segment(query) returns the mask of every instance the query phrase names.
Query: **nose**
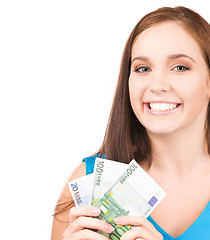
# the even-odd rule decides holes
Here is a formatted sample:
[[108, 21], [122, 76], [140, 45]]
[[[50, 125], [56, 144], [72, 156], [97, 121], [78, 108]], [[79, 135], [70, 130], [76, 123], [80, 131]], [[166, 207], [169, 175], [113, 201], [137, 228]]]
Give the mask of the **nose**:
[[167, 74], [161, 73], [156, 73], [152, 76], [151, 81], [149, 86], [149, 90], [152, 92], [165, 92], [169, 91], [170, 87], [170, 85], [167, 79]]

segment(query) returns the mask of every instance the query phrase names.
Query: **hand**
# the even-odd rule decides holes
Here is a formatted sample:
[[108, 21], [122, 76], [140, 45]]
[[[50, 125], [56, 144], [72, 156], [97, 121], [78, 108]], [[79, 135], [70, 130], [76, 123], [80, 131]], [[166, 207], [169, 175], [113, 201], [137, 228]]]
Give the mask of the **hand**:
[[100, 216], [100, 209], [96, 207], [74, 207], [70, 209], [69, 221], [69, 225], [67, 229], [65, 230], [63, 235], [64, 239], [65, 240], [78, 240], [82, 239], [83, 240], [85, 239], [90, 240], [94, 239], [95, 240], [108, 240], [108, 238], [95, 231], [98, 230], [108, 233], [111, 233], [114, 229], [111, 225], [102, 220], [97, 219], [92, 217]]
[[139, 239], [144, 240], [163, 240], [163, 235], [158, 232], [151, 222], [149, 222], [146, 218], [138, 216], [122, 216], [124, 217], [119, 217], [115, 219], [115, 223], [119, 225], [128, 225], [137, 226], [135, 227], [123, 234], [120, 240], [135, 240], [139, 238]]

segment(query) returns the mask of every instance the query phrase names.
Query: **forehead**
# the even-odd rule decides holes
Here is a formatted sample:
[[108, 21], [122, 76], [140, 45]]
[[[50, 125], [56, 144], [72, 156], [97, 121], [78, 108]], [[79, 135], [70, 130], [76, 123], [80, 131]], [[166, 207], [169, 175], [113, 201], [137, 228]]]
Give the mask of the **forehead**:
[[132, 50], [132, 57], [139, 54], [142, 55], [154, 56], [155, 55], [168, 55], [180, 53], [191, 55], [193, 57], [202, 57], [202, 53], [199, 45], [196, 41], [184, 28], [181, 23], [170, 21], [154, 25], [141, 33], [136, 39], [133, 45]]

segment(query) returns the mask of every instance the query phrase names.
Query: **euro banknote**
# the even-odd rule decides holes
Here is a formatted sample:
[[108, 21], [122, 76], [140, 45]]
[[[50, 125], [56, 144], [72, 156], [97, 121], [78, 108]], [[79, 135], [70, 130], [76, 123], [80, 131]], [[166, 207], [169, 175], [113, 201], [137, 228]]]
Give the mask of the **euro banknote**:
[[92, 198], [92, 204], [96, 203], [99, 199], [101, 199], [106, 192], [112, 185], [113, 183], [117, 181], [121, 174], [126, 170], [127, 166], [127, 164], [111, 160], [100, 158], [96, 158], [95, 163], [93, 174], [94, 181], [93, 185]]
[[75, 204], [75, 206], [91, 206], [91, 200], [93, 185], [93, 174], [89, 174], [89, 175], [84, 176], [72, 181], [68, 182], [69, 188]]
[[101, 209], [101, 213], [98, 218], [106, 221], [116, 228], [112, 233], [108, 234], [103, 232], [99, 232], [113, 240], [119, 240], [123, 233], [124, 233], [132, 228], [132, 226], [120, 226], [114, 223], [114, 219], [119, 216], [131, 215], [148, 217], [166, 195], [165, 193], [151, 177], [145, 172], [135, 160], [131, 160], [130, 164], [125, 164], [105, 159], [97, 158], [96, 160], [93, 174], [91, 174], [69, 182], [70, 190], [76, 206], [96, 206]]
[[[134, 159], [128, 164], [126, 169], [123, 173], [118, 179], [109, 189], [103, 196], [103, 197], [91, 205], [96, 206], [101, 209], [101, 213], [98, 218], [106, 221], [112, 225], [115, 229], [111, 234], [100, 232], [104, 235], [114, 240], [118, 240], [124, 233], [132, 228], [132, 226], [120, 226], [114, 223], [114, 219], [119, 216], [133, 215], [138, 216], [144, 216], [146, 219], [158, 205], [165, 196], [166, 194], [158, 185], [139, 165]], [[112, 177], [110, 174], [110, 178]]]

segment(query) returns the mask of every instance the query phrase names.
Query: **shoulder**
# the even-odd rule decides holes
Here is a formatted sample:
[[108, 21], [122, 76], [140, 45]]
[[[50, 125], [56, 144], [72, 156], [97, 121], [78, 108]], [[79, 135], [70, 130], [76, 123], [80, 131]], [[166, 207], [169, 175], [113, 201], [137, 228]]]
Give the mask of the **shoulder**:
[[68, 182], [81, 177], [86, 175], [86, 164], [87, 163], [83, 162], [81, 164], [77, 166], [71, 174], [68, 180]]
[[93, 172], [95, 163], [95, 159], [101, 155], [98, 154], [96, 155], [95, 155], [87, 157], [84, 158], [82, 163], [73, 171], [68, 181], [71, 181], [78, 178], [89, 174]]

